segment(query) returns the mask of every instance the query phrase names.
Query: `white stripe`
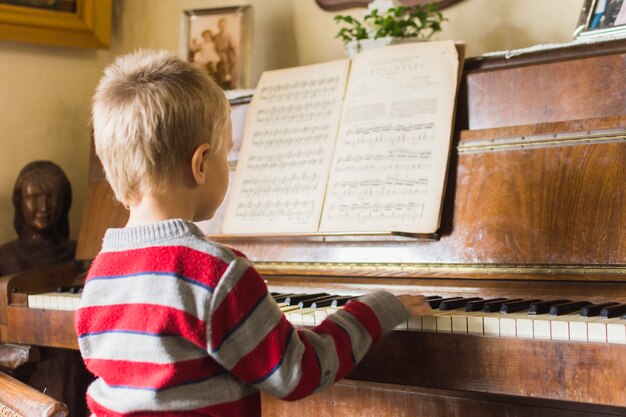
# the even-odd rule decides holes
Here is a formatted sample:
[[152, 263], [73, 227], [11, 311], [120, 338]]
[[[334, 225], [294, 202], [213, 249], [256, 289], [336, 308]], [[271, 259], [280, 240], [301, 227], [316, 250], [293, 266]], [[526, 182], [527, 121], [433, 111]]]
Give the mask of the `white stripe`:
[[223, 366], [229, 369], [233, 367], [247, 354], [258, 345], [279, 322], [283, 315], [268, 292], [265, 299], [260, 303], [249, 317], [245, 319], [245, 322], [231, 334], [230, 334], [219, 348], [215, 355]]
[[129, 413], [137, 411], [166, 411], [191, 410], [211, 406], [217, 404], [235, 401], [256, 391], [253, 387], [247, 386], [229, 374], [224, 374], [202, 382], [175, 387], [157, 392], [150, 390], [115, 387], [110, 387], [101, 379], [96, 380], [88, 389], [88, 394], [99, 404], [117, 413]]
[[231, 262], [238, 257], [228, 248], [216, 242], [193, 235], [187, 235], [187, 236], [154, 242], [147, 242], [143, 245], [139, 244], [134, 244], [112, 247], [103, 247], [102, 252], [107, 253], [122, 252], [132, 250], [159, 247], [163, 247], [180, 246], [206, 253], [219, 259], [226, 263]]
[[138, 276], [107, 279], [93, 279], [87, 282], [80, 303], [80, 307], [105, 306], [124, 304], [135, 304], [140, 303], [166, 306], [184, 311], [202, 320], [206, 318], [207, 308], [211, 293], [207, 289], [169, 275], [159, 275], [147, 274]]
[[95, 334], [82, 337], [78, 340], [81, 353], [84, 359], [124, 360], [129, 361], [163, 364], [200, 358], [207, 356], [207, 352], [187, 341], [177, 336], [157, 336], [144, 334], [113, 332], [108, 332], [103, 334]]

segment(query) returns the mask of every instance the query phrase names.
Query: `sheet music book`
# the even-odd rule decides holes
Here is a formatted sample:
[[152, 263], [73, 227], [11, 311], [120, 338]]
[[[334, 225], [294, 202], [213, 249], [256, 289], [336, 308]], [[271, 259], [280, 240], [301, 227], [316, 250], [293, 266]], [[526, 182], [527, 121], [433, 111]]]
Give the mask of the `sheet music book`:
[[422, 234], [435, 233], [439, 227], [449, 157], [456, 96], [464, 49], [450, 40], [396, 45], [362, 52], [353, 59], [266, 72], [262, 75], [248, 111], [242, 147], [222, 227], [223, 234], [278, 234], [399, 232]]

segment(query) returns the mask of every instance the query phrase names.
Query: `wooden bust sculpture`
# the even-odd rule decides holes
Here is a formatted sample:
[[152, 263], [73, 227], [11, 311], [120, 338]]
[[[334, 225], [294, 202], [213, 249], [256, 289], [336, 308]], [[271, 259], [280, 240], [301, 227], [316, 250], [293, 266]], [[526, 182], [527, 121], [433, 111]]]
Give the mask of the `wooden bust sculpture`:
[[[6, 275], [50, 266], [56, 264], [73, 260], [75, 255], [76, 242], [69, 239], [69, 222], [68, 215], [72, 200], [71, 186], [63, 170], [57, 165], [49, 161], [35, 161], [28, 164], [20, 171], [14, 186], [12, 201], [15, 209], [13, 224], [19, 238], [0, 246], [0, 275]], [[40, 360], [34, 366], [19, 372], [15, 376], [27, 384], [68, 405], [71, 417], [86, 416], [85, 391], [92, 378], [85, 368], [78, 352], [61, 349], [40, 347]]]
[[15, 208], [14, 219], [14, 226], [19, 238], [0, 246], [0, 275], [4, 275], [46, 266], [74, 259], [76, 242], [69, 240], [69, 226], [68, 215], [72, 199], [72, 193], [70, 184], [65, 174], [60, 167], [49, 161], [35, 161], [28, 164], [20, 171], [14, 187], [12, 201]]

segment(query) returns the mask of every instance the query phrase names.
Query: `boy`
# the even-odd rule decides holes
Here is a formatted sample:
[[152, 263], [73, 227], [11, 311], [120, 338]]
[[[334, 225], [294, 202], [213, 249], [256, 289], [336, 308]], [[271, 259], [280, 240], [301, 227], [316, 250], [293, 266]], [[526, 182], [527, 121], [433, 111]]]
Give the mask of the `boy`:
[[94, 95], [93, 122], [96, 150], [117, 199], [130, 208], [129, 222], [124, 228], [107, 230], [102, 247], [89, 272], [75, 320], [81, 353], [89, 370], [98, 377], [87, 391], [87, 402], [95, 416], [245, 416], [260, 416], [260, 389], [287, 400], [296, 400], [326, 387], [347, 374], [375, 340], [412, 315], [429, 309], [423, 297], [395, 296], [381, 291], [352, 302], [313, 330], [295, 330], [279, 310], [258, 273], [244, 256], [207, 239], [192, 222], [211, 218], [224, 197], [228, 182], [227, 152], [232, 145], [228, 103], [219, 87], [197, 68], [164, 52], [140, 51], [117, 59], [105, 72]]

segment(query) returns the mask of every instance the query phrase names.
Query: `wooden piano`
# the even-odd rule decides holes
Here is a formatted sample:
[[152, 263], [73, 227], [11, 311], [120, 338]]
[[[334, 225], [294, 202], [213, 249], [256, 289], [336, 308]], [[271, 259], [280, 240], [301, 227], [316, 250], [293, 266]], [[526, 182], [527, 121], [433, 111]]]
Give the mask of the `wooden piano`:
[[[378, 289], [452, 297], [508, 298], [626, 303], [626, 41], [614, 41], [523, 54], [511, 58], [499, 57], [469, 59], [465, 64], [458, 108], [453, 152], [439, 240], [421, 240], [397, 236], [215, 237], [247, 253], [275, 291], [359, 294]], [[477, 333], [453, 325], [467, 320], [457, 309], [451, 313], [433, 312], [434, 326], [425, 322], [395, 332], [374, 348], [350, 376], [323, 393], [291, 404], [264, 396], [264, 416], [303, 415], [336, 416], [626, 416], [626, 339], [622, 317], [579, 320], [592, 334], [574, 339], [573, 327], [579, 314], [560, 317], [491, 313], [480, 316], [497, 327]], [[105, 227], [124, 225], [126, 214], [120, 206], [115, 206], [96, 157], [91, 155], [89, 193], [79, 238], [78, 261], [51, 269], [4, 277], [0, 282], [0, 336], [2, 341], [76, 349], [71, 311], [57, 311], [45, 303], [42, 308], [28, 308], [28, 296], [52, 290], [61, 285], [80, 284], [88, 260], [96, 256]], [[530, 324], [529, 334], [521, 330], [522, 323]], [[505, 319], [514, 325], [505, 329]]]

